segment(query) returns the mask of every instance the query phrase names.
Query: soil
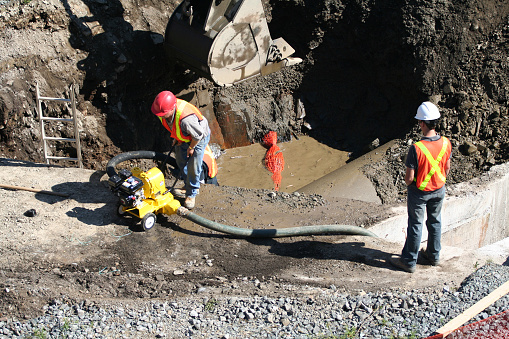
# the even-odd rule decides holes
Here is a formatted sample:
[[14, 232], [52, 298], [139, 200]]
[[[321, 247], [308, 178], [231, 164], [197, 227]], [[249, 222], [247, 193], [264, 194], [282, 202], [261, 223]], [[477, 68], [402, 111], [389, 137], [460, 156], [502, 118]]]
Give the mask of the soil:
[[[105, 303], [121, 300], [134, 304], [138, 301], [157, 298], [170, 299], [189, 296], [205, 288], [208, 293], [230, 295], [309, 296], [331, 286], [349, 293], [359, 293], [389, 289], [435, 288], [444, 284], [456, 286], [473, 270], [479, 257], [457, 251], [443, 255], [448, 259], [442, 267], [422, 266], [412, 275], [394, 269], [387, 261], [390, 255], [398, 253], [402, 245], [364, 236], [322, 235], [267, 239], [241, 238], [212, 231], [175, 215], [159, 214], [156, 226], [148, 232], [142, 232], [139, 218], [117, 216], [118, 198], [109, 191], [106, 172], [57, 167], [10, 159], [1, 159], [0, 177], [11, 185], [68, 194], [64, 197], [22, 190], [2, 190], [0, 201], [3, 207], [0, 213], [0, 282], [1, 288], [0, 319], [30, 319], [42, 313], [44, 305], [57, 298], [71, 303], [86, 300]], [[266, 229], [296, 226], [341, 224], [367, 227], [391, 215], [391, 209], [385, 205], [349, 200], [326, 201], [318, 195], [306, 196], [268, 190], [225, 186], [203, 185], [193, 213], [229, 226]], [[174, 181], [167, 179], [167, 187]]]
[[[240, 239], [202, 228], [175, 215], [158, 217], [158, 225], [149, 232], [139, 232], [139, 220], [116, 216], [117, 199], [108, 189], [104, 172], [107, 162], [120, 152], [143, 149], [161, 151], [169, 149], [169, 138], [148, 111], [154, 97], [160, 90], [187, 91], [211, 97], [215, 108], [230, 106], [243, 134], [228, 135], [223, 127], [216, 140], [245, 140], [256, 145], [269, 130], [277, 131], [281, 142], [295, 141], [292, 136], [309, 137], [316, 141], [300, 164], [285, 169], [287, 174], [312, 164], [318, 170], [319, 154], [340, 164], [388, 141], [398, 140], [383, 160], [364, 169], [375, 185], [383, 205], [349, 200], [326, 201], [319, 196], [292, 195], [293, 187], [299, 187], [307, 174], [295, 174], [295, 182], [285, 184], [279, 194], [267, 189], [267, 174], [258, 187], [235, 187], [236, 162], [251, 153], [257, 159], [261, 153], [246, 151], [220, 158], [223, 186], [205, 186], [200, 192], [196, 213], [227, 225], [249, 228], [276, 228], [292, 226], [342, 224], [367, 227], [390, 216], [403, 200], [403, 161], [409, 144], [419, 136], [412, 117], [420, 101], [431, 100], [439, 104], [443, 117], [438, 131], [452, 140], [454, 160], [449, 182], [453, 184], [475, 178], [496, 164], [507, 162], [509, 155], [509, 69], [509, 4], [498, 1], [375, 2], [330, 0], [313, 3], [298, 1], [263, 1], [273, 37], [284, 36], [304, 63], [224, 89], [179, 65], [169, 63], [163, 49], [164, 29], [177, 1], [169, 0], [144, 2], [87, 0], [81, 1], [18, 1], [0, 1], [0, 178], [2, 183], [67, 193], [68, 198], [20, 190], [2, 190], [0, 218], [0, 319], [15, 317], [29, 319], [43, 312], [42, 306], [55, 298], [98, 301], [185, 297], [205, 287], [216, 294], [304, 295], [315, 292], [307, 287], [332, 285], [353, 293], [393, 288], [435, 288], [443, 284], [458, 285], [473, 269], [480, 258], [457, 250], [447, 255], [443, 267], [422, 266], [412, 275], [392, 269], [386, 259], [401, 250], [401, 245], [361, 236], [313, 236], [270, 239]], [[77, 85], [79, 123], [85, 170], [46, 166], [34, 98], [36, 82], [45, 96], [68, 97], [71, 82]], [[50, 103], [44, 106], [49, 116], [69, 116], [69, 107]], [[72, 127], [59, 123], [46, 132], [66, 137], [72, 136]], [[73, 155], [73, 149], [59, 143], [51, 150], [56, 155]], [[320, 171], [329, 171], [333, 166], [327, 163]], [[301, 101], [306, 114], [296, 108]]]

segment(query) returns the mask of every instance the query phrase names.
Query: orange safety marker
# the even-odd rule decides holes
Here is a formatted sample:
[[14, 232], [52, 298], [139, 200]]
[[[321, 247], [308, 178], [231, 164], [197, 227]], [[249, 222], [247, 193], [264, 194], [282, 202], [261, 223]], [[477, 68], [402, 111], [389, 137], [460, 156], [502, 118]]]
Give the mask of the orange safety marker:
[[[461, 327], [460, 326], [470, 320], [476, 315], [505, 295], [509, 292], [509, 281], [507, 281], [475, 304], [453, 319], [436, 331], [437, 334], [424, 339], [457, 338], [477, 338], [490, 339], [507, 338], [509, 334], [508, 325], [509, 315], [506, 311], [486, 319]], [[479, 336], [472, 334], [476, 331], [480, 332]], [[467, 334], [470, 329], [473, 333]], [[490, 328], [488, 332], [486, 332], [486, 328]], [[493, 326], [489, 327], [492, 322]], [[461, 335], [465, 332], [465, 336]]]
[[272, 174], [272, 179], [274, 183], [274, 188], [277, 192], [279, 190], [282, 178], [281, 172], [284, 170], [284, 158], [282, 152], [278, 146], [276, 145], [277, 141], [277, 132], [272, 131], [264, 136], [263, 141], [264, 146], [268, 149], [265, 156], [264, 162], [265, 166]]

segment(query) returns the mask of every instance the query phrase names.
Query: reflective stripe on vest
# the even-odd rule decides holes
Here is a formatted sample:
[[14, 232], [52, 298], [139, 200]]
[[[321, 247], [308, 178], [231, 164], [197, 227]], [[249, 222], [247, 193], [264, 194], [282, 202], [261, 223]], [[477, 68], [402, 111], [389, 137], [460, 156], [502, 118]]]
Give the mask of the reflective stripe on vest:
[[[444, 155], [446, 154], [448, 146], [448, 139], [442, 136], [443, 144], [441, 150], [436, 159], [434, 159], [432, 155], [428, 149], [421, 140], [414, 145], [419, 148], [425, 156], [427, 160], [431, 167], [430, 171], [426, 175], [421, 183], [418, 187], [420, 190], [424, 191], [432, 177], [436, 174], [440, 180], [444, 183], [446, 182], [446, 176], [442, 173], [442, 169], [440, 167], [440, 163]], [[414, 179], [417, 181], [417, 178]]]
[[191, 141], [191, 137], [184, 137], [181, 132], [180, 125], [180, 120], [185, 107], [187, 104], [187, 102], [183, 101], [178, 104], [175, 115], [174, 122], [175, 132], [177, 137], [176, 139], [180, 141], [188, 142]]
[[[159, 117], [160, 120], [164, 127], [171, 133], [171, 137], [181, 142], [191, 142], [191, 136], [184, 136], [181, 131], [180, 125], [180, 121], [184, 118], [192, 114], [195, 114], [200, 122], [204, 118], [198, 108], [191, 104], [181, 99], [177, 99], [177, 107], [171, 128], [165, 118]], [[188, 109], [186, 110], [186, 106]]]

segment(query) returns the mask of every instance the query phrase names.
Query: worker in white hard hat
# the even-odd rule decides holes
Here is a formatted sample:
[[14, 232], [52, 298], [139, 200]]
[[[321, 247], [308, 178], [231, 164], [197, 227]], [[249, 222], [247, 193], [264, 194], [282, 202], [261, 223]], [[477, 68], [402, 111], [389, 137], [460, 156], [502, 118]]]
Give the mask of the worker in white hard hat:
[[[440, 262], [441, 238], [441, 210], [445, 195], [445, 182], [451, 166], [451, 143], [447, 138], [437, 134], [435, 130], [440, 114], [438, 107], [434, 104], [428, 101], [422, 103], [417, 110], [416, 118], [422, 133], [422, 139], [410, 147], [406, 161], [406, 169], [405, 182], [407, 186], [407, 203], [408, 217], [407, 238], [400, 257], [391, 257], [390, 261], [394, 266], [412, 274], [415, 270], [419, 255], [423, 262], [437, 267]], [[419, 252], [423, 223], [425, 218], [428, 232], [427, 247]]]

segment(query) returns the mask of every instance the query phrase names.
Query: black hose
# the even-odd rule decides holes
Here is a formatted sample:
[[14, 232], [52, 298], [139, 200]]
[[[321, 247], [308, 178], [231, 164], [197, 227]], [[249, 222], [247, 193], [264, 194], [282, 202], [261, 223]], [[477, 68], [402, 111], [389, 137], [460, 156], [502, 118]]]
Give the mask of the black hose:
[[160, 161], [167, 162], [171, 165], [176, 168], [177, 166], [175, 159], [169, 157], [168, 158], [166, 154], [152, 151], [147, 151], [142, 150], [138, 151], [131, 151], [120, 154], [114, 157], [108, 162], [106, 171], [109, 177], [117, 174], [115, 167], [117, 164], [133, 159], [151, 159]]
[[183, 207], [181, 207], [177, 210], [177, 214], [201, 226], [220, 232], [241, 237], [264, 238], [289, 237], [292, 236], [319, 235], [327, 234], [350, 235], [357, 235], [373, 237], [378, 237], [374, 233], [362, 227], [347, 225], [320, 225], [296, 227], [273, 229], [248, 229], [225, 225], [209, 220], [194, 213]]

